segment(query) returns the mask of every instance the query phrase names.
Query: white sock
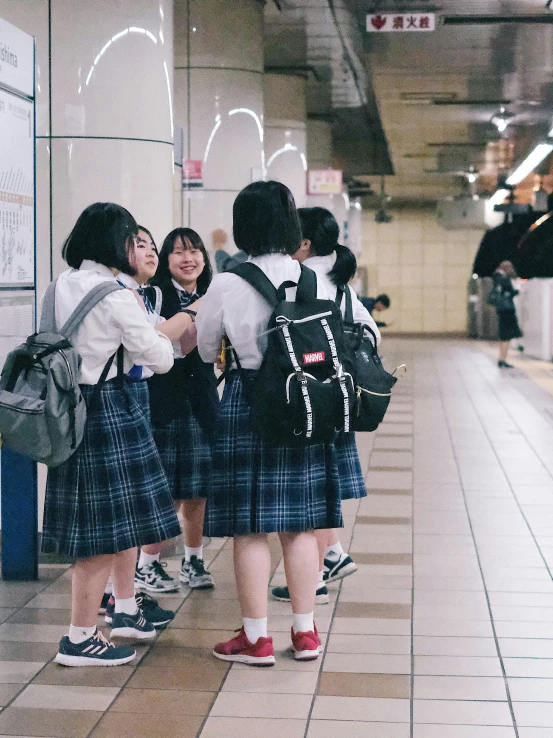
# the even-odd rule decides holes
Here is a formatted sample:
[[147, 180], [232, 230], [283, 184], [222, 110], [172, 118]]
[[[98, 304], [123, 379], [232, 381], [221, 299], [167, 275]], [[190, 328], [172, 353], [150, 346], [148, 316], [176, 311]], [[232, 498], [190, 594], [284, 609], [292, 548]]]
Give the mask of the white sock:
[[136, 615], [138, 608], [134, 595], [133, 597], [125, 599], [121, 599], [115, 598], [115, 613], [123, 613], [131, 615]]
[[325, 549], [324, 558], [333, 561], [338, 561], [341, 555], [345, 553], [339, 540], [337, 543], [333, 544]]
[[160, 561], [160, 554], [151, 555], [146, 553], [142, 550], [141, 550], [138, 564], [138, 568], [142, 568], [142, 567], [150, 565], [156, 561]]
[[323, 569], [319, 571], [319, 573], [318, 584], [322, 584], [324, 581], [324, 567]]
[[196, 556], [199, 559], [203, 559], [203, 546], [197, 547], [189, 547], [185, 545], [185, 561], [188, 562], [190, 561], [192, 556]]
[[260, 637], [267, 637], [267, 618], [254, 619], [250, 618], [243, 618], [243, 624], [245, 633], [250, 643], [255, 644]]
[[108, 581], [105, 588], [105, 593], [110, 595], [113, 594], [113, 583], [110, 576], [110, 579], [109, 577]]
[[293, 629], [295, 634], [302, 632], [314, 632], [314, 612], [307, 614], [293, 614]]
[[96, 625], [89, 627], [81, 627], [75, 626], [71, 624], [69, 630], [69, 638], [72, 643], [77, 644], [81, 643], [92, 637], [96, 631]]

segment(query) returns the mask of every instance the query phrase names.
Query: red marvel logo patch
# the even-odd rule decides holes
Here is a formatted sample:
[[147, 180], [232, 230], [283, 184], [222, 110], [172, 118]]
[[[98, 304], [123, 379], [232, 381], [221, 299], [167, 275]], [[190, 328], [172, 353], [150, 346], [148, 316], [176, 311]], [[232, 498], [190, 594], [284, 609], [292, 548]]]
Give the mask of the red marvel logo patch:
[[303, 355], [303, 363], [307, 365], [317, 363], [321, 363], [325, 361], [325, 352], [322, 351], [309, 353]]

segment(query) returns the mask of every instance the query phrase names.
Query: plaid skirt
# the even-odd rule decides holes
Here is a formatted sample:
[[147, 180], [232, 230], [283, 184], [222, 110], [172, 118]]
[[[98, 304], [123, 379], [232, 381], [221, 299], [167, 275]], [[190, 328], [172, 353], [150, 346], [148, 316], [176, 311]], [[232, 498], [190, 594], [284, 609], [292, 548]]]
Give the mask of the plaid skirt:
[[139, 406], [143, 411], [149, 423], [151, 423], [150, 401], [147, 381], [144, 380], [136, 381], [127, 380], [127, 384], [128, 390]]
[[339, 479], [341, 495], [341, 500], [352, 499], [358, 499], [367, 496], [367, 491], [359, 459], [355, 438], [355, 433], [347, 433], [339, 436], [334, 445], [336, 450], [339, 475]]
[[[134, 547], [157, 542], [180, 535], [181, 531], [165, 476], [153, 438], [146, 409], [137, 403], [134, 391], [123, 392], [112, 379], [102, 388], [99, 407], [88, 414], [83, 441], [74, 454], [60, 466], [48, 470], [43, 527], [42, 550], [47, 553], [57, 553], [79, 558], [115, 553]], [[81, 387], [85, 400], [89, 399], [95, 387], [86, 385]]]
[[255, 432], [250, 421], [250, 408], [244, 397], [242, 383], [237, 372], [232, 372], [226, 384], [220, 408], [219, 420], [214, 439], [212, 480], [206, 510], [205, 535], [220, 537], [275, 532], [299, 532], [314, 529], [343, 527], [337, 457], [334, 445], [318, 445], [302, 448], [268, 446]]
[[212, 442], [210, 436], [201, 426], [191, 410], [186, 415], [180, 416], [171, 421], [166, 427], [153, 427], [153, 433], [172, 496], [176, 500], [184, 500], [206, 498], [211, 481], [212, 465]]

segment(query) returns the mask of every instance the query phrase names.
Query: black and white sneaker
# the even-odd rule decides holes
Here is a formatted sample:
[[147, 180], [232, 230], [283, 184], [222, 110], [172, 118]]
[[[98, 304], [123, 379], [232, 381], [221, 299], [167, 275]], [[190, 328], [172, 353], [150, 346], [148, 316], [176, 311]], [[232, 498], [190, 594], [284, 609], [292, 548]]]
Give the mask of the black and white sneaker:
[[128, 663], [136, 657], [136, 651], [131, 646], [116, 646], [105, 638], [98, 629], [92, 637], [79, 644], [73, 644], [67, 635], [60, 640], [59, 649], [54, 661], [65, 666], [116, 666]]
[[329, 559], [324, 559], [324, 567], [323, 580], [326, 584], [336, 581], [357, 572], [357, 566], [347, 553], [342, 553], [337, 561]]
[[[329, 604], [329, 595], [327, 587], [323, 584], [319, 583], [317, 587], [315, 599], [315, 604]], [[287, 586], [282, 587], [277, 587], [272, 589], [271, 593], [274, 599], [278, 601], [287, 602], [291, 601], [289, 590]]]
[[154, 638], [156, 634], [155, 626], [144, 617], [143, 611], [139, 609], [135, 615], [130, 615], [126, 613], [120, 613], [114, 612], [112, 619], [112, 624], [111, 637], [145, 639]]
[[158, 561], [156, 561], [151, 564], [136, 569], [135, 576], [135, 586], [139, 589], [160, 593], [178, 591], [179, 585], [177, 581], [166, 572], [165, 565]]
[[[156, 600], [146, 593], [137, 593], [135, 597], [138, 606], [142, 611], [145, 618], [157, 628], [162, 628], [174, 619], [176, 613], [172, 611], [161, 608]], [[105, 622], [109, 624], [113, 623], [113, 617], [115, 613], [115, 599], [111, 597], [106, 609]]]
[[181, 582], [188, 584], [189, 588], [206, 589], [212, 589], [215, 585], [212, 574], [205, 569], [203, 560], [193, 555], [188, 563], [183, 557], [181, 564], [181, 569], [179, 578]]
[[99, 608], [98, 614], [101, 615], [105, 614], [111, 595], [110, 593], [104, 592], [102, 599], [101, 604]]

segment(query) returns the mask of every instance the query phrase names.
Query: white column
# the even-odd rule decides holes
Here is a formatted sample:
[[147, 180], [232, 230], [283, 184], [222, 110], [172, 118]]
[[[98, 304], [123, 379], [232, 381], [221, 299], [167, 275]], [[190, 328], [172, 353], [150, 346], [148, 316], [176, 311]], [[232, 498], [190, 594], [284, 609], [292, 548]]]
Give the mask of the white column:
[[172, 226], [173, 126], [172, 76], [173, 58], [172, 0], [98, 0], [88, 3], [71, 0], [0, 0], [0, 16], [37, 37], [37, 221], [38, 293], [43, 291], [51, 276], [62, 270], [61, 245], [80, 212], [93, 201], [113, 201], [128, 208], [140, 223], [151, 229], [156, 239], [161, 240]]
[[265, 74], [265, 154], [267, 170], [267, 179], [274, 179], [288, 186], [294, 196], [297, 207], [304, 207], [307, 203], [306, 186], [307, 164], [306, 148], [307, 144], [306, 125], [306, 82], [304, 77], [279, 74]]
[[179, 192], [180, 222], [197, 230], [210, 248], [212, 231], [223, 228], [232, 244], [232, 204], [239, 191], [251, 182], [262, 178], [264, 166], [263, 129], [263, 4], [257, 0], [175, 0], [174, 9], [175, 31], [175, 117], [177, 125], [184, 129], [184, 158], [203, 161], [203, 190]]

